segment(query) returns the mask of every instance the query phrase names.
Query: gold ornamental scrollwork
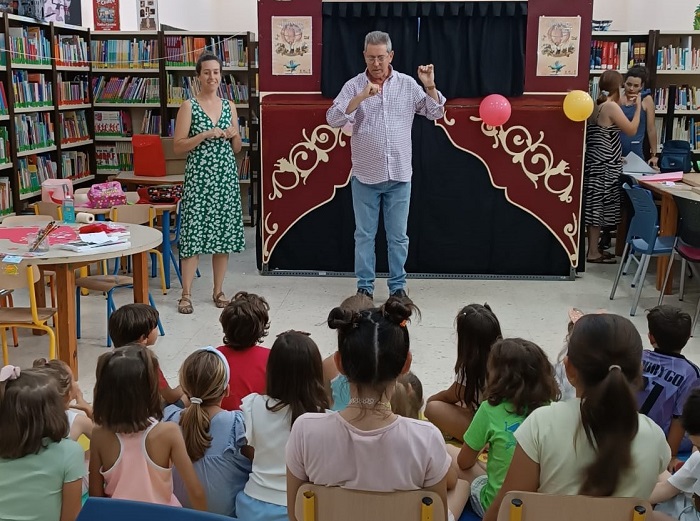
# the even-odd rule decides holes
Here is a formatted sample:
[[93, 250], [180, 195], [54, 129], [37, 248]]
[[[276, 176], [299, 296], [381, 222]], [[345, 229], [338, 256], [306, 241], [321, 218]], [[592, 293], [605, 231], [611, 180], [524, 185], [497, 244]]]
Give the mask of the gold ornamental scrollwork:
[[321, 162], [328, 162], [330, 152], [338, 146], [345, 147], [348, 141], [344, 138], [348, 135], [342, 128], [334, 128], [327, 125], [320, 125], [313, 130], [309, 137], [305, 128], [302, 132], [303, 140], [291, 149], [287, 158], [281, 158], [277, 160], [271, 177], [272, 191], [269, 196], [270, 200], [283, 197], [283, 192], [294, 190], [301, 183], [306, 184], [307, 179]]
[[265, 234], [265, 238], [263, 246], [263, 262], [265, 263], [268, 261], [271, 254], [272, 253], [269, 248], [269, 242], [277, 232], [279, 228], [278, 223], [275, 222], [271, 224], [269, 223], [271, 215], [269, 212], [264, 218], [263, 223]]
[[[488, 125], [476, 116], [470, 116], [471, 121], [481, 122], [481, 130], [483, 134], [494, 139], [493, 149], [502, 147], [505, 152], [512, 157], [512, 163], [519, 164], [526, 177], [532, 181], [535, 188], [539, 188], [539, 181], [543, 178], [543, 184], [546, 190], [558, 196], [559, 200], [566, 203], [572, 203], [571, 193], [574, 186], [574, 177], [569, 171], [569, 162], [562, 160], [556, 163], [552, 149], [544, 143], [544, 131], [539, 131], [539, 137], [536, 141], [526, 127], [520, 126], [513, 126], [506, 129], [502, 126], [495, 127]], [[550, 182], [552, 178], [568, 179], [568, 183], [564, 188], [558, 189], [551, 186]]]
[[563, 230], [565, 235], [569, 238], [572, 246], [572, 252], [574, 253], [569, 254], [570, 262], [571, 260], [574, 266], [578, 263], [578, 244], [577, 240], [579, 231], [578, 226], [578, 222], [576, 214], [572, 213], [572, 221], [566, 224]]

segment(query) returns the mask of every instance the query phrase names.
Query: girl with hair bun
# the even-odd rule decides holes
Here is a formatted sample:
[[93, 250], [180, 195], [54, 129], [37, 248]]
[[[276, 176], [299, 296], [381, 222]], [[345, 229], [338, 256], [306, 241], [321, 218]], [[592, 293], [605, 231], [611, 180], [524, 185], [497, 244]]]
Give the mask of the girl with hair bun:
[[412, 361], [407, 324], [415, 308], [392, 296], [381, 308], [357, 312], [335, 307], [329, 314], [328, 326], [338, 331], [338, 351], [335, 356], [337, 369], [347, 377], [350, 387], [350, 401], [343, 411], [326, 414], [303, 414], [293, 425], [286, 450], [287, 472], [287, 503], [289, 512], [293, 512], [298, 489], [305, 482], [326, 486], [341, 486], [349, 489], [382, 492], [424, 489], [432, 490], [441, 496], [447, 514], [447, 495], [448, 473], [456, 482], [456, 472], [446, 451], [442, 435], [436, 427], [427, 422], [399, 416], [392, 411], [390, 402], [399, 376], [408, 372]]
[[591, 314], [583, 316], [575, 323], [568, 342], [568, 351], [564, 361], [567, 377], [576, 390], [576, 398], [539, 407], [526, 418], [514, 434], [517, 443], [511, 464], [502, 486], [484, 517], [484, 521], [496, 521], [502, 498], [511, 490], [527, 491], [558, 495], [575, 495], [649, 498], [660, 475], [668, 465], [671, 455], [664, 433], [651, 419], [638, 413], [636, 396], [641, 380], [642, 340], [635, 326], [627, 318], [610, 314]]

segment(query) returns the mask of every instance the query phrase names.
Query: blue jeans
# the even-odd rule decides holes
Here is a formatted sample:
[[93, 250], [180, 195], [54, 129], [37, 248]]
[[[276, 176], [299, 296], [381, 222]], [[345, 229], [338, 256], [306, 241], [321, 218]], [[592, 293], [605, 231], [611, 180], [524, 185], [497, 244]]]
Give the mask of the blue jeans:
[[407, 222], [410, 204], [411, 182], [389, 181], [371, 185], [363, 184], [353, 176], [351, 182], [355, 220], [355, 272], [357, 279], [357, 288], [373, 293], [374, 289], [376, 254], [375, 256], [375, 240], [379, 219], [380, 207], [383, 213], [388, 250], [389, 277], [388, 284], [390, 294], [405, 287], [406, 274], [404, 266], [408, 255], [409, 240], [407, 234]]

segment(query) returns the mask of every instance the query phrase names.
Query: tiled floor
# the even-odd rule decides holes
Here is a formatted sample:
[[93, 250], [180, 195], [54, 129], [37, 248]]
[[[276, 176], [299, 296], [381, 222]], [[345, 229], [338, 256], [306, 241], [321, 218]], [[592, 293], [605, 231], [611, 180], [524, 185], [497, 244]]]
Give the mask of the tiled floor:
[[[501, 321], [504, 335], [525, 337], [539, 343], [554, 361], [562, 348], [566, 329], [568, 307], [578, 307], [586, 311], [602, 309], [628, 316], [632, 292], [628, 277], [622, 281], [614, 302], [608, 298], [617, 265], [589, 265], [586, 274], [572, 282], [441, 280], [409, 279], [409, 293], [422, 311], [422, 319], [410, 326], [412, 338], [413, 370], [421, 378], [427, 396], [452, 382], [456, 348], [456, 338], [453, 326], [454, 318], [461, 306], [473, 302], [488, 302]], [[292, 328], [310, 332], [324, 356], [331, 353], [335, 346], [335, 333], [323, 324], [329, 310], [356, 290], [352, 278], [312, 278], [261, 276], [256, 269], [253, 231], [249, 229], [247, 238], [249, 247], [245, 253], [231, 256], [225, 290], [228, 297], [240, 290], [258, 293], [266, 297], [271, 307], [271, 331], [264, 344], [271, 346], [276, 334]], [[161, 295], [158, 279], [151, 279], [151, 291], [156, 301], [166, 332], [154, 347], [166, 376], [175, 386], [181, 361], [196, 347], [221, 344], [222, 334], [218, 321], [219, 313], [211, 300], [211, 268], [207, 257], [201, 265], [202, 278], [195, 280], [193, 295], [195, 313], [189, 316], [179, 315], [175, 309], [180, 290], [176, 277], [168, 295]], [[79, 343], [79, 364], [80, 382], [87, 398], [91, 399], [96, 358], [106, 350], [106, 303], [99, 294], [83, 297], [83, 336]], [[11, 363], [27, 367], [35, 357], [46, 356], [46, 338], [20, 332], [20, 347], [11, 349]], [[632, 317], [646, 343], [646, 321], [643, 310], [656, 304], [658, 294], [653, 285], [653, 275], [649, 275], [636, 317]], [[700, 292], [697, 281], [687, 283], [685, 303], [679, 303], [692, 314]], [[691, 339], [683, 353], [700, 364], [700, 336]], [[387, 296], [385, 281], [379, 280], [375, 294], [378, 302]], [[130, 301], [130, 292], [126, 290], [115, 298], [117, 305]], [[26, 296], [16, 295], [16, 306], [26, 302]], [[677, 294], [666, 298], [666, 303], [678, 303]], [[656, 273], [653, 261], [649, 273]]]

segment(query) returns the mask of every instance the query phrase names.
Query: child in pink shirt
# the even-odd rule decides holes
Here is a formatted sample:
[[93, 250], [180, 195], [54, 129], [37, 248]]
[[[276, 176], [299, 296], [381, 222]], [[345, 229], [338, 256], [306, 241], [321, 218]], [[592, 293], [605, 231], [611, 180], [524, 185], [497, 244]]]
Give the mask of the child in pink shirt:
[[225, 410], [237, 410], [241, 408], [242, 399], [253, 392], [262, 395], [266, 393], [266, 369], [270, 350], [257, 344], [267, 335], [269, 328], [269, 306], [264, 298], [252, 293], [238, 292], [220, 314], [220, 320], [224, 333], [224, 344], [217, 349], [226, 357], [230, 369], [229, 392], [220, 406]]
[[399, 416], [392, 412], [390, 401], [399, 375], [409, 372], [411, 360], [407, 322], [412, 313], [412, 306], [406, 306], [397, 298], [390, 298], [382, 308], [357, 313], [335, 307], [327, 319], [330, 327], [338, 330], [338, 352], [335, 356], [338, 370], [348, 378], [351, 397], [347, 408], [340, 412], [326, 414], [308, 413], [299, 417], [292, 427], [286, 450], [287, 474], [287, 508], [293, 513], [298, 488], [306, 482], [327, 486], [341, 486], [349, 489], [382, 492], [428, 489], [440, 494], [447, 517], [447, 484], [449, 472], [455, 478], [456, 472], [446, 451], [442, 435], [436, 427], [427, 422]]
[[181, 506], [173, 492], [172, 466], [176, 467], [185, 484], [192, 508], [207, 511], [206, 497], [187, 452], [179, 426], [172, 423], [159, 423], [162, 413], [158, 384], [158, 363], [154, 354], [144, 346], [132, 344], [101, 355], [97, 361], [93, 416], [96, 425], [93, 430], [91, 442], [89, 488], [90, 496], [105, 497], [169, 505]]

